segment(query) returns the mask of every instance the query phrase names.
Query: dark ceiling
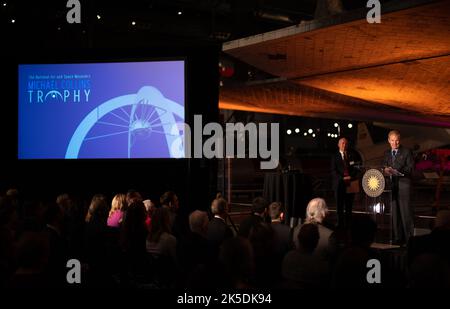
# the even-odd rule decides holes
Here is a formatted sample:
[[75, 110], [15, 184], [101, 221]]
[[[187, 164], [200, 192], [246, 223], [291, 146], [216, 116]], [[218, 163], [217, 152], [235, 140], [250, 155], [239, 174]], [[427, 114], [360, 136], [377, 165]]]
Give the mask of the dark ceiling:
[[[128, 1], [124, 2], [98, 0], [81, 1], [81, 24], [67, 24], [66, 15], [69, 10], [66, 6], [67, 1], [63, 0], [36, 1], [22, 0], [2, 0], [0, 10], [1, 30], [6, 38], [16, 46], [29, 46], [30, 42], [37, 43], [39, 47], [68, 47], [73, 46], [82, 47], [135, 47], [151, 45], [156, 42], [166, 41], [187, 42], [223, 42], [277, 29], [313, 19], [317, 0], [291, 0], [287, 1], [265, 0], [177, 0], [173, 1], [161, 0]], [[343, 5], [346, 10], [365, 6], [366, 1], [344, 0]]]

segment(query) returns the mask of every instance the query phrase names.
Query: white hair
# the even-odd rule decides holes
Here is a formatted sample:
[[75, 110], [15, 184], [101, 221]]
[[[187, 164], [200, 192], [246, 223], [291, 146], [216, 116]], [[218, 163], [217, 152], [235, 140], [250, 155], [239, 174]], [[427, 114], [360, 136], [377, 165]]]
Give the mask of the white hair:
[[328, 212], [328, 208], [324, 199], [320, 198], [314, 198], [308, 203], [306, 211], [306, 222], [309, 223], [321, 223], [326, 216]]

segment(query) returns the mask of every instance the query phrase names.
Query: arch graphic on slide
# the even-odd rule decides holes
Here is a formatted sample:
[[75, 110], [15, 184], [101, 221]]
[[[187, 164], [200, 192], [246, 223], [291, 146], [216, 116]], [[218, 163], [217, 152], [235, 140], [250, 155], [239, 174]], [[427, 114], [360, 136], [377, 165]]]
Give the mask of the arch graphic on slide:
[[[154, 133], [165, 135], [170, 157], [175, 158], [184, 157], [184, 149], [177, 148], [172, 146], [176, 140], [182, 139], [182, 135], [178, 129], [174, 115], [184, 120], [184, 107], [176, 102], [165, 98], [157, 88], [150, 86], [144, 86], [135, 94], [125, 95], [111, 99], [103, 103], [88, 113], [78, 126], [70, 140], [65, 157], [67, 159], [77, 159], [83, 143], [88, 140], [101, 139], [109, 138], [113, 136], [124, 134], [128, 134], [127, 151], [127, 158], [131, 158], [131, 150], [136, 140]], [[88, 137], [88, 133], [93, 127], [98, 125], [103, 125], [112, 128], [118, 131], [108, 134]], [[108, 115], [117, 120], [106, 122], [101, 119]]]

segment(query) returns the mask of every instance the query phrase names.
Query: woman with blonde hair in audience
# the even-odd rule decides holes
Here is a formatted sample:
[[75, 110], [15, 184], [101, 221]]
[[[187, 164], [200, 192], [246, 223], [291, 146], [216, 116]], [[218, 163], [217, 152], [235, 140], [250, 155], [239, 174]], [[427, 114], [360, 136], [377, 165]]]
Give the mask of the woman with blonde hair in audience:
[[112, 201], [111, 206], [111, 207], [107, 221], [108, 226], [117, 228], [120, 227], [121, 222], [122, 222], [125, 209], [127, 204], [126, 203], [126, 195], [121, 193], [115, 195]]

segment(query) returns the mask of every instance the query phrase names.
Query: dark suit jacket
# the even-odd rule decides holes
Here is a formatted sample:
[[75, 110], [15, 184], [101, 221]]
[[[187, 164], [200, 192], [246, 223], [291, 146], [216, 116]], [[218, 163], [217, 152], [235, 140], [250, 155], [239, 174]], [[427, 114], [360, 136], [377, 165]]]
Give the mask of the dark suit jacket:
[[[340, 185], [344, 185], [344, 162], [341, 154], [338, 150], [332, 157], [331, 163], [331, 167], [332, 181], [333, 189], [337, 189]], [[353, 167], [357, 159], [356, 154], [352, 151], [347, 149], [349, 175], [353, 178], [356, 178], [358, 171]]]
[[395, 169], [404, 174], [406, 178], [410, 178], [413, 170], [414, 164], [413, 156], [411, 150], [402, 146], [400, 146], [394, 160], [391, 148], [384, 153], [384, 157], [383, 166], [387, 167], [391, 167]]
[[233, 236], [233, 232], [228, 226], [222, 219], [216, 218], [215, 217], [209, 222], [208, 226], [207, 237], [208, 240], [211, 244], [220, 246], [223, 241], [228, 238], [232, 238]]
[[248, 217], [247, 217], [241, 222], [238, 235], [243, 237], [248, 238], [249, 235], [252, 228], [258, 224], [264, 222], [262, 217], [261, 217], [257, 215], [253, 214]]

